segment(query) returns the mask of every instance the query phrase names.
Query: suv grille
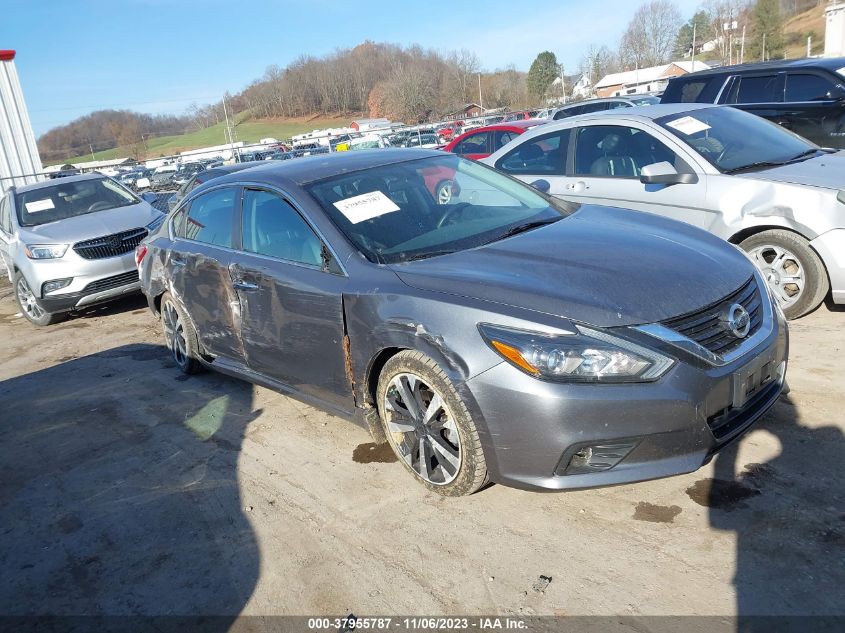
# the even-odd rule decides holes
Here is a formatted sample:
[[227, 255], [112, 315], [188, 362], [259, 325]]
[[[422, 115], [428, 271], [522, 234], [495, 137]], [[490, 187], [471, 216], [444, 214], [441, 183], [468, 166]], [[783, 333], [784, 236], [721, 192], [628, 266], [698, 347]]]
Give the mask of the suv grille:
[[722, 318], [730, 306], [737, 303], [743, 306], [751, 317], [750, 328], [746, 338], [752, 335], [760, 328], [762, 321], [762, 303], [759, 290], [754, 276], [736, 291], [719, 301], [698, 311], [662, 322], [663, 325], [693, 340], [713, 353], [723, 355], [737, 348], [745, 338], [738, 338], [726, 327]]
[[80, 242], [74, 244], [73, 250], [86, 259], [100, 259], [119, 256], [131, 252], [147, 236], [148, 232], [146, 228], [136, 228], [127, 231]]
[[139, 274], [137, 270], [132, 270], [125, 273], [97, 280], [88, 284], [82, 291], [92, 293], [119, 287], [139, 281]]

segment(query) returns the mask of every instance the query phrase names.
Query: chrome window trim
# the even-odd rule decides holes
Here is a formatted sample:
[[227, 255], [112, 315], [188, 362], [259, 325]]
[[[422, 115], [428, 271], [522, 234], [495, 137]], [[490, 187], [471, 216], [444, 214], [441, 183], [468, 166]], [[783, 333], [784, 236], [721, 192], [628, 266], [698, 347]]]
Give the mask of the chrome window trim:
[[760, 328], [751, 336], [746, 339], [735, 349], [724, 355], [717, 355], [695, 341], [659, 323], [647, 324], [631, 328], [639, 331], [684, 350], [704, 360], [712, 365], [720, 367], [728, 365], [750, 352], [770, 336], [774, 328], [774, 313], [771, 296], [766, 283], [759, 270], [755, 266], [754, 277], [759, 290], [762, 294], [761, 301], [763, 316]]

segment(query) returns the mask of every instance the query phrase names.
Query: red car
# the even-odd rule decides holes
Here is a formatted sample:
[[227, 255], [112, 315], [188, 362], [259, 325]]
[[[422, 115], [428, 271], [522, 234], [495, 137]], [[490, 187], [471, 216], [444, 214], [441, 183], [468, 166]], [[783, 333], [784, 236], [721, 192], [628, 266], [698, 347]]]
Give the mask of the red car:
[[453, 122], [439, 127], [436, 131], [437, 136], [446, 142], [461, 134], [463, 122]]
[[478, 128], [468, 131], [449, 142], [443, 150], [458, 154], [464, 157], [477, 160], [488, 156], [519, 135], [536, 126], [548, 123], [549, 119], [528, 119], [524, 120], [504, 122]]

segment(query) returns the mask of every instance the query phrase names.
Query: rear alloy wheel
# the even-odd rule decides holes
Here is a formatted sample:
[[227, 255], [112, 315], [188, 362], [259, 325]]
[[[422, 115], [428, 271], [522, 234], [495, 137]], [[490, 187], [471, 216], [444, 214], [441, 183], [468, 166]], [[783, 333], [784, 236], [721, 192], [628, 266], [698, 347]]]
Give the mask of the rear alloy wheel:
[[778, 229], [761, 232], [746, 239], [740, 245], [749, 255], [763, 274], [771, 291], [788, 319], [795, 319], [815, 309], [823, 300], [829, 289], [829, 282], [825, 268], [819, 257], [804, 238], [792, 232]]
[[198, 359], [198, 342], [194, 328], [169, 293], [164, 293], [161, 302], [161, 317], [163, 326], [165, 342], [174, 360], [181, 371], [186, 374], [194, 374], [201, 370], [202, 366]]
[[404, 351], [389, 359], [381, 373], [377, 392], [379, 413], [383, 423], [389, 443], [402, 463], [426, 488], [445, 496], [459, 496], [473, 493], [483, 486], [487, 477], [486, 465], [475, 425], [467, 409], [455, 391], [448, 377], [433, 360], [419, 352]]
[[66, 315], [65, 313], [48, 313], [38, 302], [28, 283], [21, 273], [17, 272], [15, 276], [14, 284], [15, 296], [21, 311], [27, 320], [38, 326], [47, 326], [58, 322], [64, 319]]

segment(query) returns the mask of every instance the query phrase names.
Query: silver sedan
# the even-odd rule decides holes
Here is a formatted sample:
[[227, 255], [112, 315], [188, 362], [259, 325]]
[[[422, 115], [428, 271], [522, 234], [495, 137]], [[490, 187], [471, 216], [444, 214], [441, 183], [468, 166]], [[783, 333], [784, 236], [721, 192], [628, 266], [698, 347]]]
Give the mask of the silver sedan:
[[579, 116], [531, 130], [481, 161], [563, 199], [637, 209], [679, 220], [701, 227], [743, 248], [762, 271], [788, 318], [797, 318], [818, 306], [830, 290], [835, 304], [845, 302], [845, 153], [824, 149], [759, 117], [728, 107], [685, 104], [666, 104]]

